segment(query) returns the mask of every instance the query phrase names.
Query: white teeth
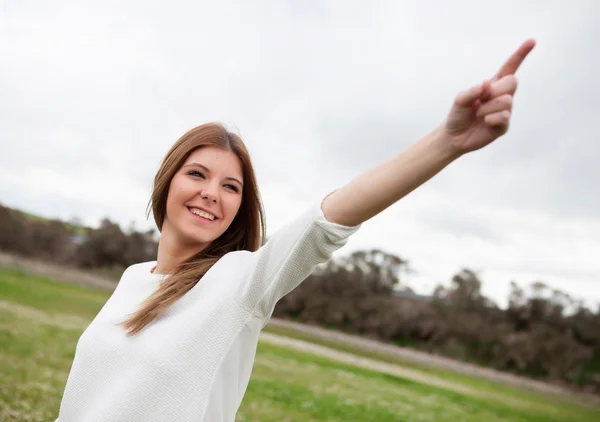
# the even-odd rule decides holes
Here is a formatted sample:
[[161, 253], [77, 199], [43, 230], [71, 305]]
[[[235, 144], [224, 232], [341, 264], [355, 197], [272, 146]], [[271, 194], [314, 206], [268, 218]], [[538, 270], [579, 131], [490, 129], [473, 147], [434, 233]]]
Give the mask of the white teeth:
[[190, 209], [193, 214], [200, 216], [209, 220], [212, 221], [216, 218], [214, 215], [210, 214], [198, 209], [192, 208]]

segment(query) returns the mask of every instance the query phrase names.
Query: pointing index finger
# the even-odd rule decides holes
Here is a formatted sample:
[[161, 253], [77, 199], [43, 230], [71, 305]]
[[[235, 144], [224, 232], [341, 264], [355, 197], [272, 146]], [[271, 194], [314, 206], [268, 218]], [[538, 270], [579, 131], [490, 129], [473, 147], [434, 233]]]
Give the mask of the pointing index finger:
[[515, 53], [505, 62], [496, 75], [493, 79], [497, 80], [505, 76], [515, 74], [518, 69], [527, 56], [532, 50], [535, 46], [536, 42], [532, 38], [523, 43]]

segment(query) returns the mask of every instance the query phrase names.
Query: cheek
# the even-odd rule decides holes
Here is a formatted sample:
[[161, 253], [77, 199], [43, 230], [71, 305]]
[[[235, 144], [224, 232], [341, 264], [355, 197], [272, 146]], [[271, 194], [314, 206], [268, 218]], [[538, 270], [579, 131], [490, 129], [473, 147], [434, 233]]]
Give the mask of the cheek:
[[174, 185], [176, 186], [171, 186], [168, 192], [166, 204], [167, 217], [175, 218], [177, 214], [181, 213], [181, 206], [183, 203], [183, 192], [180, 186]]
[[232, 198], [232, 200], [228, 202], [227, 207], [228, 212], [229, 216], [229, 220], [232, 221], [238, 213], [239, 209], [241, 205], [241, 200], [236, 198]]
[[167, 209], [170, 209], [174, 207], [177, 198], [177, 194], [176, 189], [170, 189], [167, 196], [167, 202], [166, 200]]
[[167, 201], [175, 206], [180, 205], [187, 201], [194, 193], [194, 185], [188, 181], [184, 179], [174, 179], [170, 187], [168, 194]]

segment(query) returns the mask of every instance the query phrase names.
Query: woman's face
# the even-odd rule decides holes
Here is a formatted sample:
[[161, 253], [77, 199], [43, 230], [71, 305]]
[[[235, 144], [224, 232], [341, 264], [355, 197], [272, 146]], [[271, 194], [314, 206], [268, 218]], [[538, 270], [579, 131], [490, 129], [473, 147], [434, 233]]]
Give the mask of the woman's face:
[[161, 233], [177, 240], [181, 247], [192, 248], [202, 250], [226, 231], [236, 215], [241, 205], [244, 179], [241, 163], [234, 153], [214, 146], [207, 146], [194, 150], [174, 176], [170, 185], [167, 199], [166, 214]]

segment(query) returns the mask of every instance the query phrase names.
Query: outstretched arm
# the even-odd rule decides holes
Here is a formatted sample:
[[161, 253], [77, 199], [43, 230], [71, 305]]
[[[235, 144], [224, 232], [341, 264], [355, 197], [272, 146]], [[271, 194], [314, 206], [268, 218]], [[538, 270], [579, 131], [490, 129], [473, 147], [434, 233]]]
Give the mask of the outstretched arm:
[[406, 150], [389, 160], [359, 176], [327, 197], [322, 204], [322, 211], [328, 221], [347, 226], [356, 226], [378, 214], [433, 177], [454, 160], [466, 153], [482, 148], [507, 132], [511, 114], [513, 97], [517, 87], [516, 71], [535, 45], [535, 41], [529, 39], [509, 58], [493, 78], [458, 94], [445, 122]]

